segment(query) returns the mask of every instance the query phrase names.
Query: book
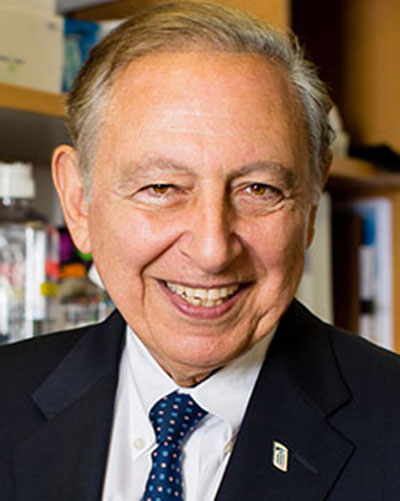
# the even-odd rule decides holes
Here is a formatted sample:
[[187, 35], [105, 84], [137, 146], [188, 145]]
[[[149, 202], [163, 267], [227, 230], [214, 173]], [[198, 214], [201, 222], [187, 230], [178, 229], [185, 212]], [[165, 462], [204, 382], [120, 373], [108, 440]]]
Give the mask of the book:
[[348, 210], [360, 217], [362, 221], [362, 239], [359, 249], [359, 298], [360, 308], [358, 333], [362, 336], [383, 347], [392, 350], [394, 334], [393, 325], [393, 303], [392, 262], [393, 258], [392, 251], [393, 247], [392, 236], [392, 208], [390, 200], [384, 197], [373, 197], [354, 200], [348, 203]]

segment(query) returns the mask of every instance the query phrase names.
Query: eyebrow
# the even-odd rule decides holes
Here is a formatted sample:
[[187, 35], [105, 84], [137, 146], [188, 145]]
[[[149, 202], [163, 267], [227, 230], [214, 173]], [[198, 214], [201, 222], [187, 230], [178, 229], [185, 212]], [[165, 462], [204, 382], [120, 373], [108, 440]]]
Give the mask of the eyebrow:
[[[137, 161], [124, 166], [118, 175], [117, 187], [122, 189], [133, 182], [140, 182], [141, 178], [146, 179], [147, 172], [151, 169], [152, 175], [157, 174], [162, 175], [174, 173], [178, 174], [191, 175], [196, 174], [196, 168], [180, 164], [169, 158], [156, 155], [145, 155]], [[266, 172], [276, 177], [281, 179], [286, 188], [292, 188], [295, 184], [296, 176], [293, 170], [286, 167], [282, 164], [278, 162], [264, 161], [256, 161], [240, 167], [230, 172], [228, 176], [228, 181], [231, 182], [237, 178], [255, 173]]]
[[118, 189], [122, 189], [134, 182], [140, 182], [141, 179], [146, 179], [147, 172], [151, 169], [151, 173], [161, 175], [173, 172], [175, 173], [192, 174], [192, 169], [186, 166], [178, 164], [176, 162], [164, 157], [149, 155], [145, 155], [139, 160], [123, 166], [118, 173], [117, 186]]
[[292, 188], [295, 184], [296, 176], [293, 170], [286, 167], [282, 164], [278, 162], [266, 161], [257, 161], [246, 165], [232, 171], [229, 175], [229, 179], [231, 180], [254, 173], [265, 172], [269, 173], [276, 177], [281, 179], [284, 184], [286, 188]]

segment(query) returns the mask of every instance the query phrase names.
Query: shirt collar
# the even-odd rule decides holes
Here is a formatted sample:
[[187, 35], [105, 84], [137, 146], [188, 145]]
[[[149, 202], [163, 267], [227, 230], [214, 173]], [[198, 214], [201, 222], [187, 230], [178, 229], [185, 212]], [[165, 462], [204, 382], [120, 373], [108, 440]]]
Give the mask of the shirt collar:
[[227, 422], [232, 434], [236, 433], [242, 421], [249, 400], [268, 348], [276, 331], [276, 327], [260, 340], [249, 350], [231, 362], [201, 383], [192, 388], [180, 387], [173, 380], [161, 367], [152, 356], [146, 347], [128, 325], [126, 347], [130, 372], [145, 414], [147, 415], [154, 404], [162, 397], [176, 390], [189, 394], [203, 409]]

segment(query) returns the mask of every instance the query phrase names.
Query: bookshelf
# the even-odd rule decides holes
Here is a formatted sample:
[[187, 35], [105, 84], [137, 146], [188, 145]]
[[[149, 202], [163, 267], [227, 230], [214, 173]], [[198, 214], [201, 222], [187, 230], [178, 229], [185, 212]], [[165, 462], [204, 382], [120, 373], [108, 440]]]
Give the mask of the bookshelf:
[[34, 113], [52, 117], [56, 117], [60, 118], [64, 117], [64, 107], [65, 99], [63, 95], [50, 93], [3, 83], [0, 83], [0, 108], [4, 108], [26, 112]]
[[[142, 9], [166, 0], [72, 0], [58, 0], [57, 5], [59, 14], [68, 15], [80, 19], [91, 20], [120, 19], [129, 16]], [[220, 3], [244, 9], [251, 14], [257, 17], [262, 18], [274, 24], [278, 27], [283, 29], [290, 25], [290, 0], [218, 0]]]
[[1, 160], [6, 161], [21, 160], [43, 165], [48, 165], [51, 157], [51, 153], [54, 147], [61, 142], [68, 141], [64, 120], [65, 115], [64, 108], [65, 96], [12, 85], [0, 83], [0, 132]]
[[[392, 251], [393, 255], [392, 270], [393, 322], [394, 333], [393, 349], [400, 354], [400, 311], [396, 305], [400, 304], [400, 174], [394, 174], [383, 172], [367, 162], [348, 158], [335, 157], [333, 162], [330, 179], [328, 180], [327, 189], [331, 195], [333, 203], [342, 201], [375, 197], [384, 197], [390, 200], [392, 208], [392, 236], [393, 246]], [[342, 242], [344, 246], [347, 242]]]
[[[48, 165], [54, 145], [67, 141], [64, 122], [64, 96], [0, 83], [0, 142], [2, 149], [2, 159], [9, 160], [19, 159], [33, 161], [39, 160]], [[327, 188], [334, 199], [369, 196], [386, 196], [391, 200], [393, 209], [393, 254], [394, 258], [393, 295], [395, 305], [400, 304], [400, 175], [382, 172], [367, 162], [343, 157], [336, 157], [333, 162], [330, 179]], [[325, 16], [314, 9], [306, 8], [312, 0], [271, 0], [267, 2], [259, 0], [220, 0], [224, 3], [244, 8], [252, 14], [259, 16], [282, 28], [290, 26], [295, 13], [302, 11], [307, 18], [312, 10], [314, 17], [310, 18], [317, 32], [317, 46], [320, 42], [321, 25], [314, 16]], [[160, 0], [74, 0], [74, 2], [59, 0], [60, 13], [71, 15], [77, 18], [93, 20], [121, 18]], [[400, 352], [400, 308], [394, 307], [395, 350]], [[328, 62], [338, 63], [340, 50], [345, 51], [344, 46], [336, 47], [332, 57], [325, 55]], [[336, 37], [325, 37], [340, 44], [340, 34]], [[350, 115], [354, 111], [348, 108], [354, 101], [350, 100], [345, 112]], [[360, 120], [372, 122], [371, 117], [360, 117], [354, 114]], [[393, 107], [384, 111], [396, 115]], [[374, 3], [381, 0], [368, 0], [368, 4]], [[340, 72], [340, 67], [335, 73], [335, 78]], [[332, 81], [330, 85], [334, 86], [337, 82]], [[373, 64], [368, 59], [368, 65]], [[73, 11], [69, 9], [73, 4]]]
[[[392, 64], [400, 55], [400, 3], [396, 0], [364, 0], [360, 2], [316, 2], [312, 0], [291, 0], [291, 24], [301, 43], [317, 65], [323, 79], [330, 86], [333, 97], [340, 109], [345, 126], [355, 144], [375, 145], [386, 144], [400, 152], [400, 120], [397, 112], [400, 102], [398, 87], [399, 65]], [[332, 171], [333, 175], [327, 186], [334, 202], [343, 199], [374, 197], [388, 197], [392, 205], [393, 271], [393, 297], [394, 345], [395, 351], [400, 352], [400, 316], [399, 312], [400, 296], [400, 197], [399, 176], [382, 172], [365, 162], [342, 159], [335, 159]]]
[[348, 185], [353, 191], [362, 190], [366, 190], [389, 189], [393, 188], [400, 189], [400, 174], [390, 173], [379, 169], [369, 162], [349, 157], [334, 156], [331, 171], [331, 179], [327, 187], [333, 189], [337, 187], [344, 188]]

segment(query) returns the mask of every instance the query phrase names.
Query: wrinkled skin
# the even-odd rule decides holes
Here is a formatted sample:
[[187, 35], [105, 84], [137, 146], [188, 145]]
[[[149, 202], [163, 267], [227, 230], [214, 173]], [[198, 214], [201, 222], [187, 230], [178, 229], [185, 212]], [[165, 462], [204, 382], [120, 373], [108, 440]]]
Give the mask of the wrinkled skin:
[[[63, 145], [54, 153], [53, 172], [68, 224], [76, 244], [85, 252], [92, 251], [102, 280], [119, 310], [162, 367], [181, 385], [193, 385], [245, 351], [264, 336], [275, 326], [293, 298], [302, 272], [305, 248], [311, 243], [315, 208], [311, 202], [311, 185], [306, 130], [298, 100], [282, 67], [258, 55], [207, 52], [192, 53], [165, 53], [148, 55], [128, 65], [113, 84], [99, 130], [93, 158], [93, 179], [89, 198], [84, 197], [76, 152]], [[166, 282], [187, 287], [206, 289], [231, 285], [240, 286], [230, 299], [211, 307], [190, 304], [166, 287]]]

